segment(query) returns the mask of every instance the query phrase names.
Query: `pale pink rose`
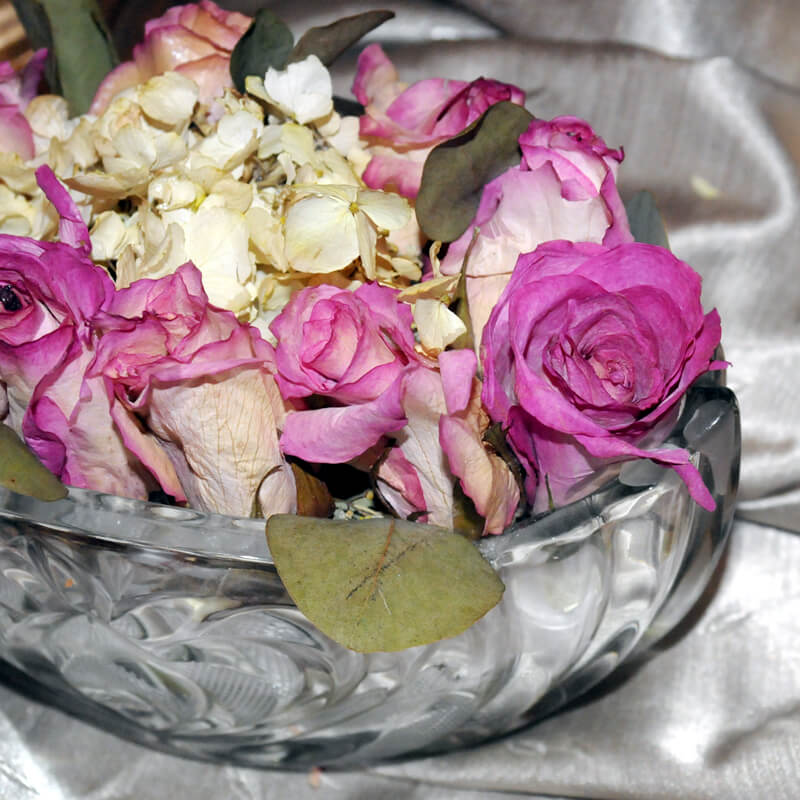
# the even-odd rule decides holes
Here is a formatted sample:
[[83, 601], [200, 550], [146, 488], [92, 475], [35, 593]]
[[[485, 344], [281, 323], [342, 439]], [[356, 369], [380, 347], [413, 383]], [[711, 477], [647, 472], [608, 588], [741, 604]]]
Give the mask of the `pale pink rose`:
[[0, 152], [9, 152], [18, 154], [23, 160], [30, 160], [35, 154], [33, 134], [29, 124], [23, 113], [29, 103], [35, 96], [44, 71], [47, 54], [46, 48], [35, 52], [21, 72], [16, 72], [9, 62], [0, 62]]
[[[510, 443], [527, 471], [526, 491], [536, 510], [547, 510], [549, 493], [557, 506], [585, 495], [587, 482], [601, 467], [640, 456], [674, 468], [687, 484], [693, 497], [705, 508], [714, 508], [714, 501], [684, 449], [656, 447], [664, 437], [664, 423], [673, 420], [677, 405], [692, 381], [707, 370], [725, 366], [712, 358], [721, 336], [719, 316], [715, 310], [705, 315], [700, 302], [701, 279], [690, 267], [663, 248], [631, 242], [610, 248], [595, 243], [550, 242], [520, 257], [510, 281], [491, 316], [484, 333], [484, 403], [492, 419], [503, 424]], [[663, 433], [654, 448], [642, 446], [658, 429]]]
[[152, 77], [170, 71], [178, 72], [194, 81], [200, 88], [199, 100], [207, 105], [232, 85], [229, 69], [231, 51], [252, 22], [252, 18], [237, 12], [223, 10], [210, 0], [171, 7], [160, 17], [147, 21], [145, 28], [145, 40], [133, 48], [133, 60], [125, 62], [112, 70], [99, 86], [90, 108], [92, 114], [101, 114], [115, 95], [128, 88], [143, 83]]
[[396, 300], [399, 291], [370, 282], [351, 292], [325, 284], [305, 289], [295, 294], [270, 327], [277, 340], [276, 351], [277, 380], [284, 398], [326, 398], [329, 407], [292, 412], [286, 420], [281, 441], [284, 452], [314, 462], [337, 463], [351, 460], [364, 452], [385, 434], [399, 429], [406, 423], [400, 404], [401, 378], [409, 365], [423, 363], [415, 348], [410, 307]]
[[467, 255], [467, 294], [475, 344], [479, 348], [482, 332], [488, 318], [509, 280], [519, 255], [533, 250], [544, 241], [559, 240], [601, 242], [609, 246], [632, 241], [623, 204], [620, 199], [615, 179], [617, 168], [623, 157], [622, 150], [610, 150], [585, 121], [572, 117], [560, 117], [550, 121], [534, 120], [519, 140], [523, 156], [521, 164], [505, 172], [484, 187], [476, 217], [465, 233], [450, 245], [441, 265], [442, 273], [450, 275], [460, 272]]
[[358, 101], [365, 106], [365, 113], [360, 119], [360, 134], [372, 143], [370, 150], [373, 156], [362, 177], [366, 184], [375, 189], [390, 188], [412, 199], [418, 194], [424, 161], [434, 145], [458, 134], [481, 116], [491, 105], [505, 100], [523, 105], [525, 93], [517, 87], [497, 81], [480, 78], [471, 82], [434, 78], [418, 82], [409, 87], [399, 81], [395, 68], [379, 45], [371, 44], [359, 56], [353, 91]]
[[111, 414], [128, 448], [149, 468], [166, 492], [196, 508], [240, 516], [294, 512], [296, 508], [296, 492], [292, 472], [280, 453], [277, 436], [286, 412], [274, 378], [274, 351], [254, 327], [240, 323], [232, 313], [210, 305], [202, 286], [201, 273], [188, 263], [174, 273], [157, 280], [140, 280], [117, 292], [98, 321], [103, 334], [89, 375], [103, 380], [112, 399]]
[[480, 383], [475, 377], [477, 363], [473, 351], [455, 350], [442, 353], [439, 358], [439, 370], [422, 367], [410, 369], [403, 378], [401, 404], [408, 423], [394, 435], [396, 445], [379, 467], [378, 478], [382, 496], [398, 516], [407, 517], [413, 513], [418, 520], [452, 528], [455, 514], [454, 489], [457, 481], [485, 521], [483, 533], [501, 533], [512, 520], [519, 501], [519, 491], [512, 473], [499, 457], [487, 450], [481, 439], [490, 421], [480, 404]]
[[142, 464], [126, 449], [111, 419], [108, 400], [102, 380], [87, 380], [85, 374], [94, 359], [98, 338], [94, 321], [113, 296], [115, 286], [104, 270], [91, 263], [88, 254], [88, 233], [73, 202], [47, 166], [36, 171], [40, 185], [62, 215], [59, 243], [40, 242], [22, 237], [0, 236], [0, 383], [5, 384], [7, 395], [7, 423], [23, 435], [45, 465], [67, 484], [145, 499], [155, 484]]

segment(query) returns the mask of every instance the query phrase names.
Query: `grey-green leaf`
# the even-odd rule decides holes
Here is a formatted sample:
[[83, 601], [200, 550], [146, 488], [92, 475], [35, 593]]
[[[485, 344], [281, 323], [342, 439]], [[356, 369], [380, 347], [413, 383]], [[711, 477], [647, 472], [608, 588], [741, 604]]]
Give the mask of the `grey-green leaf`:
[[396, 651], [460, 634], [499, 602], [505, 586], [474, 545], [459, 534], [437, 527], [388, 518], [362, 521], [312, 519], [289, 515], [275, 515], [267, 521], [267, 539], [276, 568], [295, 604], [319, 630], [344, 646], [360, 652]]
[[312, 27], [299, 39], [288, 61], [293, 62], [300, 61], [313, 54], [317, 56], [323, 64], [329, 65], [343, 52], [358, 41], [367, 33], [395, 16], [393, 11], [386, 10], [372, 10], [340, 19], [326, 26]]
[[534, 117], [523, 107], [505, 100], [492, 106], [479, 119], [457, 136], [437, 145], [428, 156], [424, 166], [420, 189], [416, 202], [417, 219], [423, 231], [430, 239], [445, 242], [453, 241], [463, 234], [476, 213], [484, 185], [521, 160], [517, 139], [527, 129]]
[[284, 69], [292, 52], [294, 37], [290, 30], [280, 18], [268, 9], [261, 9], [256, 14], [252, 24], [238, 42], [232, 51], [230, 63], [230, 74], [235, 87], [240, 93], [245, 93], [245, 81], [248, 76], [257, 76], [263, 78], [270, 67], [280, 70]]
[[44, 467], [33, 453], [14, 431], [5, 424], [0, 424], [0, 485], [20, 494], [31, 496], [41, 500], [50, 501], [61, 499], [67, 495], [67, 489], [51, 472]]
[[663, 220], [656, 205], [654, 196], [649, 191], [643, 190], [633, 195], [625, 204], [630, 230], [637, 242], [655, 245], [669, 249], [669, 242]]
[[52, 91], [60, 93], [65, 97], [73, 115], [85, 113], [89, 107], [99, 84], [116, 64], [118, 59], [102, 14], [96, 0], [13, 0], [13, 4], [34, 48], [46, 47], [50, 52], [47, 77]]

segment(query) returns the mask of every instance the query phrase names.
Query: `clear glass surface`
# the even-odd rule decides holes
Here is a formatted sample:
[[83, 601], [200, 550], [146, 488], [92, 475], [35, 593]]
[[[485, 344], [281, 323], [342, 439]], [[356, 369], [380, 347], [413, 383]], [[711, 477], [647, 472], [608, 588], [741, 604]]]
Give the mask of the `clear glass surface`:
[[740, 443], [738, 410], [733, 393], [709, 380], [691, 388], [671, 441], [690, 449], [718, 504], [713, 513], [696, 506], [675, 473], [642, 460], [624, 465], [619, 476], [587, 498], [542, 517], [521, 522], [502, 535], [482, 539], [477, 546], [499, 572], [507, 588], [502, 603], [460, 636], [398, 653], [358, 654], [337, 645], [314, 628], [291, 602], [270, 560], [262, 520], [236, 519], [72, 489], [65, 500], [47, 504], [0, 488], [0, 677], [17, 688], [121, 736], [177, 754], [249, 766], [303, 768], [318, 765], [347, 767], [403, 756], [441, 752], [485, 741], [536, 721], [602, 680], [635, 651], [645, 648], [669, 631], [693, 605], [710, 577], [729, 533], [737, 487]]

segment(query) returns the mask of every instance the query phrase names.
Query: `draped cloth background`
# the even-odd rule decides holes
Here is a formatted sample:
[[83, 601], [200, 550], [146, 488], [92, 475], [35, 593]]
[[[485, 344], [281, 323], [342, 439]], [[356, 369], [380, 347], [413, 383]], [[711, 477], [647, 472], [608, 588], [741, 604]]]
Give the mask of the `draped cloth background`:
[[[729, 551], [702, 601], [682, 626], [643, 661], [627, 667], [584, 700], [527, 731], [470, 751], [354, 772], [315, 775], [263, 772], [195, 763], [145, 751], [0, 687], [0, 798], [75, 800], [258, 798], [444, 798], [493, 800], [511, 794], [590, 798], [795, 798], [800, 770], [800, 536], [800, 212], [800, 5], [794, 0], [629, 0], [461, 0], [460, 4], [418, 0], [391, 2], [399, 16], [371, 37], [382, 40], [406, 81], [436, 75], [470, 79], [480, 74], [520, 84], [528, 93], [528, 108], [539, 117], [573, 114], [587, 118], [612, 147], [623, 143], [627, 155], [619, 176], [623, 193], [651, 188], [667, 221], [673, 250], [704, 276], [704, 303], [721, 311], [725, 352], [733, 366], [727, 378], [740, 399], [744, 437], [741, 501]], [[270, 3], [297, 31], [370, 6], [361, 2], [284, 0]], [[338, 93], [347, 93], [355, 61], [344, 58], [334, 71]], [[221, 4], [247, 11], [265, 3], [232, 0]]]

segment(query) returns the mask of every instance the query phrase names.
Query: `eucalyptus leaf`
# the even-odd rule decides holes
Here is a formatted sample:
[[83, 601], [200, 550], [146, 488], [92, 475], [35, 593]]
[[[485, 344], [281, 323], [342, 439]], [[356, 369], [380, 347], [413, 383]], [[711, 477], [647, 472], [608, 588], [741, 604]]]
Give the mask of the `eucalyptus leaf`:
[[284, 69], [292, 52], [294, 37], [290, 30], [280, 18], [268, 9], [262, 9], [257, 12], [251, 25], [235, 46], [230, 58], [230, 74], [235, 87], [241, 93], [245, 93], [245, 79], [251, 75], [263, 78], [270, 67], [280, 70]]
[[507, 101], [492, 105], [479, 119], [455, 137], [437, 145], [428, 156], [424, 165], [420, 189], [416, 202], [416, 215], [421, 228], [430, 239], [446, 242], [452, 242], [464, 233], [477, 211], [484, 185], [521, 160], [517, 138], [527, 129], [534, 117], [523, 107]]
[[290, 62], [302, 61], [311, 54], [316, 55], [324, 65], [329, 65], [344, 51], [359, 40], [367, 33], [395, 16], [394, 12], [387, 10], [372, 10], [340, 19], [328, 25], [310, 28], [298, 41], [289, 58]]
[[642, 190], [633, 195], [625, 204], [630, 230], [637, 242], [655, 245], [669, 249], [669, 242], [663, 220], [657, 208], [654, 197], [650, 191]]
[[47, 79], [52, 91], [63, 94], [73, 115], [85, 113], [89, 107], [99, 84], [119, 61], [97, 0], [13, 0], [14, 7], [34, 48], [46, 47], [49, 51]]
[[5, 424], [0, 424], [0, 485], [20, 494], [31, 496], [46, 501], [54, 501], [67, 496], [67, 489], [55, 475], [45, 468], [34, 454], [14, 431]]
[[275, 515], [267, 521], [267, 540], [277, 571], [296, 605], [323, 633], [344, 646], [360, 652], [394, 651], [429, 643], [460, 634], [499, 602], [505, 586], [474, 545], [457, 533], [441, 528], [388, 518], [369, 520], [323, 520], [287, 515]]

